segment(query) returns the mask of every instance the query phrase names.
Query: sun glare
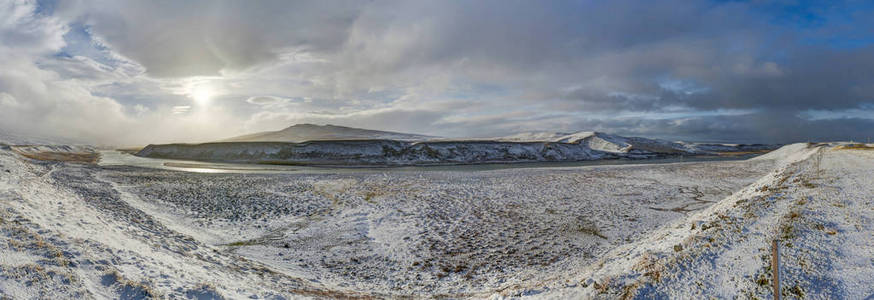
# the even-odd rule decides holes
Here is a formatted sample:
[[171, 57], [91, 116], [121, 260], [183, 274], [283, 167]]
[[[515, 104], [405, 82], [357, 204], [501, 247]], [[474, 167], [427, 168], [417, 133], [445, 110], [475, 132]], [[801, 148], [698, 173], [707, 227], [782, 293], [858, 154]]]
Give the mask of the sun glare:
[[209, 88], [205, 87], [197, 87], [191, 92], [190, 96], [195, 102], [196, 104], [201, 105], [206, 105], [211, 101], [212, 93]]

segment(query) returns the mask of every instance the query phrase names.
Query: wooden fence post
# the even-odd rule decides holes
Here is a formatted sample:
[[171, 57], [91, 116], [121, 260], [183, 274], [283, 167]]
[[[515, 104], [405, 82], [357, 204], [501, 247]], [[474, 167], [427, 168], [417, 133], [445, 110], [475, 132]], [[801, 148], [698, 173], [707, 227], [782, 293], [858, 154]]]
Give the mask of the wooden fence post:
[[775, 300], [780, 300], [780, 290], [779, 267], [779, 248], [778, 240], [774, 239], [772, 243], [772, 258], [771, 263], [773, 284], [774, 296]]

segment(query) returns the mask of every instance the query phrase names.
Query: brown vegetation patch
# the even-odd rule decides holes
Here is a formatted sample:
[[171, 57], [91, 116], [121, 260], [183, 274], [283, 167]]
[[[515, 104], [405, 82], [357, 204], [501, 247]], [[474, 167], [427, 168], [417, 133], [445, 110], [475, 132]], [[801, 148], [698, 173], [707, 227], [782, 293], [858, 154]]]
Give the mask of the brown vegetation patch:
[[25, 157], [32, 159], [44, 161], [55, 161], [66, 162], [83, 163], [92, 164], [96, 163], [99, 157], [99, 153], [83, 153], [61, 152], [36, 152], [14, 151], [17, 153]]

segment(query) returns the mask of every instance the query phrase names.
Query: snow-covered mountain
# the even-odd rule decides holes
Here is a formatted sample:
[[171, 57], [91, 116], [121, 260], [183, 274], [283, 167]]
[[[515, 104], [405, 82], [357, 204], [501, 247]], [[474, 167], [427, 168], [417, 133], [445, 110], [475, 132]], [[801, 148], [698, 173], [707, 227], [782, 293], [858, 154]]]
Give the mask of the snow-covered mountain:
[[331, 125], [297, 124], [278, 131], [262, 132], [230, 138], [218, 142], [290, 142], [297, 143], [309, 141], [332, 140], [387, 140], [410, 141], [418, 141], [431, 139], [435, 137], [423, 135], [373, 130]]
[[524, 142], [543, 142], [577, 144], [585, 145], [594, 150], [615, 153], [692, 153], [707, 152], [683, 143], [637, 137], [626, 137], [599, 132], [589, 131], [582, 131], [574, 133], [544, 132], [527, 132], [504, 137], [495, 138], [495, 140], [503, 141]]
[[744, 152], [776, 149], [780, 145], [755, 144], [730, 144], [708, 143], [694, 143], [678, 141], [671, 141], [638, 137], [627, 137], [592, 131], [582, 131], [574, 133], [540, 131], [538, 132], [527, 132], [501, 137], [492, 138], [492, 140], [514, 142], [547, 142], [560, 143], [583, 144], [594, 150], [616, 153], [643, 152], [708, 154], [724, 152]]
[[534, 131], [530, 132], [523, 132], [511, 135], [491, 138], [489, 139], [501, 141], [520, 142], [537, 142], [552, 141], [556, 141], [560, 139], [565, 136], [570, 135], [570, 133], [557, 132], [543, 131]]

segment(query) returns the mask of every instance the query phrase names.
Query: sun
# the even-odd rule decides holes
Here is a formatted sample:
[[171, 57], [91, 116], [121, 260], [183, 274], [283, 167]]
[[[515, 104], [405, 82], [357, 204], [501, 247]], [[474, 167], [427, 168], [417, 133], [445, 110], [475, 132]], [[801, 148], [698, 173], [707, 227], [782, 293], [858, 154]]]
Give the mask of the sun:
[[191, 91], [190, 96], [196, 104], [201, 105], [208, 105], [213, 95], [212, 91], [208, 87], [200, 86], [195, 88]]

